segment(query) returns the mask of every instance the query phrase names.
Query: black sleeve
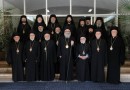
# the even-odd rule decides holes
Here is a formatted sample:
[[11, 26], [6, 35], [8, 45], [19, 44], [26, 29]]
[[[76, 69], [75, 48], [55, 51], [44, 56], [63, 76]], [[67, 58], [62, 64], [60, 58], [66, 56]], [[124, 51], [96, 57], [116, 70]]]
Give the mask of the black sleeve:
[[12, 64], [12, 57], [11, 48], [11, 44], [8, 48], [7, 55], [7, 62], [8, 64]]
[[23, 62], [26, 62], [27, 56], [26, 54], [27, 50], [26, 51], [27, 47], [27, 43], [25, 43], [23, 47]]
[[58, 46], [57, 54], [57, 58], [58, 57], [62, 56], [61, 51], [61, 38], [60, 38]]
[[123, 39], [121, 37], [121, 40], [120, 45], [121, 43], [120, 50], [120, 61], [121, 65], [123, 65], [125, 61], [125, 45]]
[[40, 46], [38, 41], [37, 44], [37, 60], [35, 61], [40, 62]]

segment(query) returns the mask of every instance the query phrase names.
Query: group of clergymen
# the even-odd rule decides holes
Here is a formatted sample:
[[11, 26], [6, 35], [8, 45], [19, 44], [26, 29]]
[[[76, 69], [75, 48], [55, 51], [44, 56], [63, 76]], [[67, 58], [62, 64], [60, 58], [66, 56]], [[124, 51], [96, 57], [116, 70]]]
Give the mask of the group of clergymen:
[[[60, 78], [58, 79], [65, 81], [69, 81], [75, 79], [79, 81], [86, 81], [103, 82], [107, 81], [109, 83], [120, 83], [120, 66], [124, 64], [125, 56], [125, 46], [119, 30], [117, 26], [111, 26], [110, 30], [107, 31], [105, 27], [104, 22], [102, 17], [97, 17], [97, 18], [94, 25], [91, 25], [91, 19], [90, 17], [82, 18], [79, 20], [78, 28], [76, 29], [74, 21], [72, 16], [68, 15], [65, 19], [65, 21], [63, 27], [60, 25], [56, 16], [56, 15], [52, 14], [49, 19], [47, 27], [46, 25], [42, 16], [43, 15], [37, 15], [33, 27], [31, 28], [29, 24], [25, 15], [21, 16], [17, 30], [17, 32], [14, 32], [12, 36], [7, 55], [7, 61], [10, 66], [11, 63], [12, 69], [12, 77], [13, 81], [47, 81], [51, 81], [55, 79], [55, 75], [56, 73], [60, 74]], [[107, 66], [107, 79], [105, 79], [104, 67]]]

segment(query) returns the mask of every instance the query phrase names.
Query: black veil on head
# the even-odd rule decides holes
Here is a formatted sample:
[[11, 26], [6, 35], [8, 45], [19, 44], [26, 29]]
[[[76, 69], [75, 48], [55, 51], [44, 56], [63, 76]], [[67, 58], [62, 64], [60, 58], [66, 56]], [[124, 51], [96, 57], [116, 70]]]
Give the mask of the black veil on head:
[[37, 20], [40, 16], [42, 19], [41, 25], [42, 23], [45, 29], [46, 27], [46, 25], [42, 15], [40, 13], [38, 16], [37, 14], [34, 24], [33, 29], [37, 29], [34, 27], [38, 27], [37, 24], [38, 24]]
[[42, 33], [45, 35], [46, 34], [50, 34], [51, 37], [51, 32], [48, 30], [46, 30]]
[[49, 19], [48, 24], [51, 24], [51, 18], [54, 17], [56, 18], [56, 19], [55, 23], [59, 24], [58, 20], [56, 16], [55, 14], [51, 14]]
[[71, 24], [74, 24], [74, 21], [72, 16], [71, 15], [67, 15], [67, 17], [65, 19], [64, 25], [68, 24], [67, 23], [67, 18], [70, 17], [71, 19]]
[[91, 20], [91, 18], [87, 16], [85, 19], [86, 20]]
[[86, 39], [86, 35], [85, 34], [81, 34], [80, 37], [81, 39], [81, 37], [85, 37]]
[[94, 26], [92, 25], [88, 25], [87, 30], [89, 33], [89, 29], [92, 28], [93, 30], [93, 34], [94, 32]]
[[[102, 31], [102, 29], [96, 29], [94, 30], [94, 34], [95, 36], [96, 32], [100, 32], [101, 34], [101, 38], [103, 38]], [[96, 36], [95, 37], [96, 39]]]
[[71, 33], [71, 27], [67, 25], [63, 31], [63, 34], [67, 28], [68, 29], [69, 29]]
[[62, 33], [62, 29], [60, 25], [58, 24], [56, 25], [54, 31], [58, 26], [60, 29]]
[[88, 25], [87, 29], [91, 29], [90, 28], [94, 29], [94, 26], [92, 25]]
[[22, 18], [25, 18], [26, 20], [26, 24], [28, 24], [27, 17], [24, 15], [23, 14], [20, 18], [19, 25], [23, 24], [22, 23]]
[[122, 37], [119, 29], [117, 26], [112, 26], [110, 30], [110, 36], [112, 36], [111, 33], [112, 30], [116, 30], [117, 32], [117, 36]]
[[85, 24], [85, 20], [86, 19], [82, 18], [79, 20], [78, 27], [80, 27], [80, 22], [83, 21], [84, 21], [84, 26]]
[[95, 22], [95, 26], [98, 20], [101, 20], [102, 24], [102, 26], [106, 25], [104, 23], [104, 21], [102, 17], [97, 17]]
[[32, 33], [37, 34], [35, 33], [37, 32], [32, 29], [29, 33], [29, 35]]
[[20, 37], [19, 33], [18, 32], [14, 32], [11, 37], [11, 41], [9, 42], [14, 42], [14, 39], [12, 39], [16, 36], [19, 36]]

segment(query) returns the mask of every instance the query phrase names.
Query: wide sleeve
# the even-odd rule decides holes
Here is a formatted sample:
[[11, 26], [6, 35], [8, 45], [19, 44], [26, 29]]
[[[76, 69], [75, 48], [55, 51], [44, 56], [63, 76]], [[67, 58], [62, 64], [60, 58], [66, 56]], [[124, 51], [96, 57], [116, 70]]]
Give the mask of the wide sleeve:
[[40, 45], [37, 41], [37, 60], [35, 61], [40, 62]]
[[25, 43], [25, 45], [23, 47], [23, 62], [26, 62], [27, 57], [27, 53], [26, 55], [27, 51], [26, 48], [27, 50], [27, 43]]
[[104, 62], [104, 66], [106, 66], [107, 65], [108, 53], [107, 54], [108, 48], [106, 40], [104, 40], [104, 54], [105, 52], [104, 56], [105, 54], [104, 59], [105, 57]]
[[60, 38], [58, 46], [57, 50], [58, 48], [57, 53], [57, 57], [58, 57], [62, 56], [61, 49], [61, 47], [62, 43], [61, 45], [62, 41], [61, 43], [62, 39]]
[[57, 62], [56, 49], [56, 45], [54, 41], [53, 42], [52, 46], [53, 44], [53, 54], [52, 55], [54, 56], [52, 56], [55, 64]]
[[120, 45], [120, 61], [121, 65], [123, 65], [125, 61], [125, 45], [123, 39], [121, 38], [120, 42], [121, 40]]
[[11, 48], [11, 44], [8, 48], [7, 55], [7, 59], [6, 59], [8, 64], [10, 64], [8, 65], [12, 64], [12, 57]]

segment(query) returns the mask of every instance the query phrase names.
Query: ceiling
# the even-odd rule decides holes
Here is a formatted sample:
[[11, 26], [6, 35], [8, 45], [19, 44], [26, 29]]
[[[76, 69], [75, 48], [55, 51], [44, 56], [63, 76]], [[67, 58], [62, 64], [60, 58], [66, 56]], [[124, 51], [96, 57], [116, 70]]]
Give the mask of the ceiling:
[[[50, 12], [48, 13], [53, 14], [51, 13], [60, 14], [69, 14], [70, 10], [69, 12], [70, 1], [68, 0], [47, 0], [48, 2], [48, 8]], [[93, 9], [94, 7], [94, 1], [92, 0], [72, 0], [72, 13], [75, 14], [92, 14], [93, 12], [93, 11], [90, 13], [88, 13], [89, 8], [90, 9]], [[40, 13], [44, 14], [45, 12], [45, 6], [46, 8], [45, 2], [46, 4], [45, 0], [26, 0], [26, 12], [29, 14], [36, 14]], [[103, 14], [115, 12], [116, 8], [116, 1], [118, 0], [96, 0], [97, 2], [96, 7], [97, 7], [96, 11], [98, 11], [95, 13]], [[4, 6], [5, 10], [7, 8], [11, 8], [5, 3], [8, 3], [14, 6], [22, 11], [23, 11], [23, 0], [4, 0], [5, 5]]]

